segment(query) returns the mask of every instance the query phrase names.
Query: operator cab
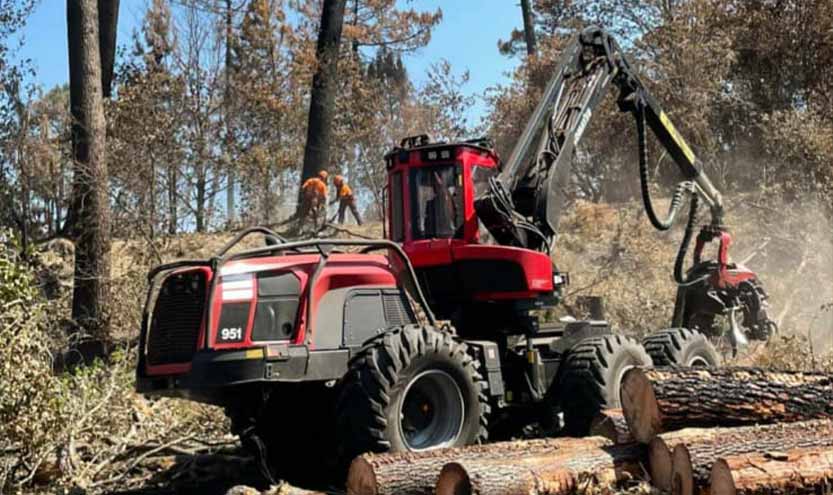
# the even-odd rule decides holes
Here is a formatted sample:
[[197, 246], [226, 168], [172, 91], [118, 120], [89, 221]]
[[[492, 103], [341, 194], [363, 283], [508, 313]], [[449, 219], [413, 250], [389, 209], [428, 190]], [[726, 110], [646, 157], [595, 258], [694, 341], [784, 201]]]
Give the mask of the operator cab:
[[440, 318], [458, 320], [462, 313], [474, 308], [482, 314], [483, 308], [500, 306], [504, 314], [506, 305], [533, 307], [552, 304], [556, 293], [553, 276], [553, 266], [548, 254], [527, 249], [492, 244], [489, 234], [480, 224], [474, 206], [477, 195], [488, 186], [488, 180], [499, 172], [500, 158], [484, 139], [454, 143], [431, 143], [426, 135], [405, 139], [386, 156], [389, 189], [387, 210], [389, 239], [401, 244], [413, 264], [430, 304]]

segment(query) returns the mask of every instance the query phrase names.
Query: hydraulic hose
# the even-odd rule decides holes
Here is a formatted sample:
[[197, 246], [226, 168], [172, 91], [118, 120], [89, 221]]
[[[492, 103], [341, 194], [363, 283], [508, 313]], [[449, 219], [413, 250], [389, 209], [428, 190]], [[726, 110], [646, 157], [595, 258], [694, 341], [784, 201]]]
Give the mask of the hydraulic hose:
[[693, 279], [687, 279], [684, 273], [684, 264], [686, 255], [698, 221], [699, 196], [693, 192], [689, 208], [689, 214], [681, 243], [676, 256], [674, 268], [674, 278], [676, 283], [680, 286], [685, 287], [695, 285], [706, 279], [710, 275], [706, 275]]
[[682, 240], [675, 259], [674, 272], [675, 282], [680, 286], [690, 286], [701, 282], [705, 277], [699, 277], [691, 280], [687, 279], [684, 273], [684, 263], [698, 220], [698, 212], [700, 199], [691, 182], [684, 181], [677, 184], [670, 203], [667, 216], [661, 219], [656, 213], [651, 196], [649, 183], [647, 147], [645, 132], [645, 123], [644, 106], [638, 102], [635, 114], [638, 138], [639, 165], [641, 192], [645, 212], [651, 223], [657, 230], [666, 231], [671, 228], [682, 205], [687, 193], [691, 194], [688, 219]]
[[667, 215], [663, 220], [659, 218], [654, 207], [650, 191], [648, 168], [647, 146], [645, 132], [645, 123], [644, 106], [638, 102], [635, 114], [638, 137], [639, 169], [640, 175], [641, 193], [645, 211], [651, 223], [657, 230], [666, 231], [671, 228], [682, 204], [685, 193], [691, 186], [685, 182], [678, 184], [673, 194]]

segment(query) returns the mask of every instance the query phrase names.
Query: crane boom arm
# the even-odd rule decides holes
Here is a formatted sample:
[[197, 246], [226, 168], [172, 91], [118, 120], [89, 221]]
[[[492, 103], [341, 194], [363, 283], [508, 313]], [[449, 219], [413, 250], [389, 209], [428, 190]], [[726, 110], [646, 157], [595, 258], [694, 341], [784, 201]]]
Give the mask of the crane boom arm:
[[478, 216], [499, 243], [535, 249], [549, 249], [556, 233], [563, 194], [562, 190], [567, 181], [574, 151], [602, 100], [612, 85], [619, 89], [618, 103], [620, 110], [635, 115], [640, 139], [640, 161], [643, 185], [643, 195], [647, 195], [647, 163], [644, 129], [646, 123], [680, 169], [685, 181], [678, 185], [667, 220], [659, 220], [653, 212], [649, 196], [645, 198], [649, 216], [657, 228], [668, 228], [682, 201], [684, 191], [694, 191], [709, 205], [714, 226], [722, 223], [723, 207], [722, 197], [703, 171], [702, 165], [656, 100], [641, 81], [618, 44], [609, 33], [597, 27], [590, 27], [579, 33], [565, 49], [542, 97], [499, 175], [491, 180], [487, 191], [481, 191], [476, 201]]

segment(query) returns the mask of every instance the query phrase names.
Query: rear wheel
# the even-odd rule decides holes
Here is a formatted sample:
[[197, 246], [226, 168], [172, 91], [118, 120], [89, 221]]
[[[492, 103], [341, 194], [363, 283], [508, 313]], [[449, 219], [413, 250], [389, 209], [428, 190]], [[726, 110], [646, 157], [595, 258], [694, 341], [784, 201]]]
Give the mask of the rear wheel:
[[721, 364], [720, 356], [715, 348], [704, 334], [683, 328], [672, 328], [659, 331], [643, 339], [643, 346], [651, 358], [655, 366], [715, 367]]
[[564, 416], [566, 434], [573, 436], [583, 436], [588, 434], [592, 421], [602, 409], [620, 407], [620, 386], [623, 376], [628, 369], [639, 366], [651, 366], [652, 362], [650, 357], [639, 343], [631, 338], [620, 335], [588, 338], [576, 345], [566, 357], [557, 392]]
[[350, 369], [344, 380], [337, 408], [338, 428], [343, 460], [348, 462], [363, 452], [418, 451], [436, 448], [468, 445], [485, 439], [489, 407], [485, 393], [486, 384], [478, 370], [478, 363], [468, 352], [465, 344], [454, 339], [450, 333], [429, 327], [407, 326], [388, 331], [367, 344], [351, 362]]

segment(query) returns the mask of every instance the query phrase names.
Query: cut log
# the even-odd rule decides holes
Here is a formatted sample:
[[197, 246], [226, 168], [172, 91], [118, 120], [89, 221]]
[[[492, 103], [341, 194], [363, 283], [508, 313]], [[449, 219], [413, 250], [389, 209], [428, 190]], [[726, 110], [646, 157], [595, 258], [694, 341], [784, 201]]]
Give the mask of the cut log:
[[833, 374], [804, 372], [775, 372], [752, 368], [678, 368], [644, 369], [635, 368], [628, 371], [622, 380], [621, 393], [622, 409], [631, 433], [637, 441], [647, 444], [659, 433], [689, 427], [734, 426], [802, 421], [823, 418], [833, 418]]
[[[754, 454], [765, 455], [775, 452], [812, 448], [833, 448], [833, 421], [825, 420], [816, 420], [804, 422], [770, 425], [729, 428], [699, 429], [687, 429], [662, 435], [662, 439], [673, 451], [683, 444], [687, 448], [690, 459], [691, 484], [697, 489], [707, 487], [713, 465], [717, 459], [741, 455]], [[679, 465], [671, 476], [687, 476]], [[680, 464], [680, 460], [675, 457], [672, 461], [672, 472], [674, 463]], [[690, 483], [686, 479], [683, 483]]]
[[443, 466], [434, 492], [438, 495], [527, 495], [533, 493], [539, 495], [561, 495], [572, 493], [585, 484], [594, 487], [609, 487], [642, 474], [641, 464], [645, 454], [645, 448], [636, 443], [621, 445], [589, 448], [584, 450], [560, 451], [545, 455], [512, 460], [484, 459], [477, 460], [463, 459]]
[[679, 444], [674, 447], [672, 454], [671, 495], [693, 495], [695, 488], [693, 478], [691, 457], [688, 449], [684, 444]]
[[652, 440], [648, 447], [648, 465], [651, 484], [666, 493], [671, 492], [672, 474], [672, 454], [665, 441], [662, 438], [658, 437]]
[[347, 495], [421, 495], [434, 493], [440, 471], [447, 464], [464, 460], [470, 461], [485, 460], [501, 461], [540, 456], [561, 451], [576, 452], [612, 446], [612, 441], [601, 437], [579, 438], [540, 439], [524, 441], [504, 442], [460, 448], [434, 450], [393, 454], [365, 454], [353, 460], [349, 469], [347, 480]]
[[776, 493], [787, 494], [808, 494], [830, 493], [833, 488], [833, 448], [809, 448], [777, 453], [750, 455], [742, 455], [718, 459], [712, 469], [710, 479], [710, 493], [714, 495], [759, 495]]
[[628, 426], [621, 409], [608, 409], [602, 411], [591, 421], [590, 436], [601, 436], [609, 439], [616, 444], [621, 444], [630, 443], [634, 441], [629, 431]]

